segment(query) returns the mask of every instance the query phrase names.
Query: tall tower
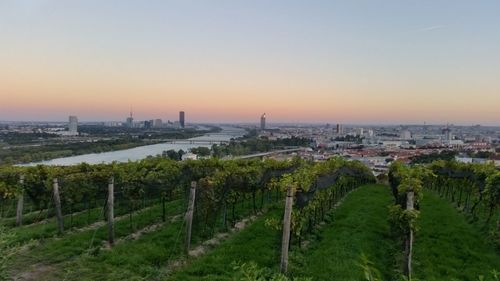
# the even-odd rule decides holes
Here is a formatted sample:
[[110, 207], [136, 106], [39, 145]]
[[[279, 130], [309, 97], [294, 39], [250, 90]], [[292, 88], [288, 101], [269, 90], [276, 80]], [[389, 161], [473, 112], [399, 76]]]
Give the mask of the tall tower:
[[130, 116], [126, 119], [126, 125], [127, 127], [132, 128], [133, 126], [133, 113], [131, 108], [130, 112]]
[[337, 123], [336, 128], [336, 133], [340, 135], [341, 133], [342, 135], [343, 131], [342, 124]]
[[78, 118], [75, 116], [69, 116], [69, 118], [68, 131], [72, 134], [77, 135], [78, 133]]
[[185, 113], [184, 111], [180, 111], [179, 114], [179, 120], [180, 126], [181, 128], [185, 128]]
[[260, 128], [261, 130], [265, 130], [266, 128], [266, 113], [265, 113], [261, 115], [260, 122]]

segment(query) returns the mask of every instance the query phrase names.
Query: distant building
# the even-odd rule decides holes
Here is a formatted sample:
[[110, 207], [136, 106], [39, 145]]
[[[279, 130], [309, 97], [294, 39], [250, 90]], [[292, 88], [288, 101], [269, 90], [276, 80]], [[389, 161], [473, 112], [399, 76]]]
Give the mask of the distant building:
[[400, 135], [400, 139], [406, 140], [410, 140], [412, 137], [411, 132], [408, 130], [404, 130], [402, 131], [401, 131]]
[[69, 120], [68, 129], [69, 133], [74, 135], [78, 135], [78, 120], [76, 116], [69, 116]]
[[175, 128], [182, 128], [180, 123], [179, 121], [175, 121], [170, 125], [169, 125], [170, 127]]
[[126, 117], [126, 124], [125, 122], [126, 127], [131, 128], [133, 127], [133, 115], [132, 111], [130, 111], [130, 115], [127, 119]]
[[161, 128], [163, 124], [162, 123], [162, 119], [155, 119], [154, 122], [153, 127], [156, 128]]
[[367, 133], [368, 137], [372, 138], [374, 135], [374, 131], [372, 129], [368, 129]]
[[185, 113], [184, 111], [180, 111], [179, 114], [179, 120], [180, 126], [181, 128], [185, 128]]
[[340, 135], [341, 134], [343, 134], [343, 128], [342, 124], [337, 124], [336, 127], [336, 133]]
[[153, 128], [154, 122], [154, 120], [147, 120], [142, 123], [144, 123], [143, 127], [146, 129], [150, 129]]
[[261, 130], [265, 130], [266, 128], [266, 113], [265, 113], [261, 116], [260, 121], [260, 128]]
[[448, 126], [446, 127], [442, 130], [443, 136], [444, 134], [444, 139], [445, 141], [449, 141], [453, 140], [453, 135], [450, 128]]
[[183, 160], [197, 160], [198, 158], [199, 157], [195, 154], [190, 152], [187, 153], [182, 155], [181, 158]]

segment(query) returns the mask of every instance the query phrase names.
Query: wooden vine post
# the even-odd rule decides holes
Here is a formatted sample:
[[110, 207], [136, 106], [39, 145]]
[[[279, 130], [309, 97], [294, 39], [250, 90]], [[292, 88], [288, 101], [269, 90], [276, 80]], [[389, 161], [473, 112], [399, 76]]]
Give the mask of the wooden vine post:
[[[412, 253], [413, 235], [414, 235], [413, 231], [410, 226], [410, 228], [407, 235], [405, 243], [405, 257], [404, 272], [405, 274], [408, 278], [408, 280], [411, 280], [411, 276], [412, 268], [411, 264], [412, 262]], [[414, 210], [414, 191], [412, 190], [407, 192], [406, 209], [410, 211]]]
[[285, 204], [285, 209], [283, 227], [282, 245], [281, 262], [280, 268], [282, 273], [286, 273], [288, 265], [288, 257], [290, 237], [291, 220], [291, 216], [293, 204], [293, 187], [289, 186], [287, 190], [287, 194]]
[[19, 195], [18, 200], [16, 212], [16, 226], [21, 226], [22, 224], [22, 219], [24, 200], [24, 175], [21, 175], [19, 181], [20, 187], [21, 185], [21, 190]]
[[108, 233], [108, 241], [111, 246], [114, 244], [114, 224], [113, 226], [114, 220], [114, 177], [109, 178], [108, 187], [108, 192], [107, 209], [107, 213]]
[[186, 215], [186, 253], [189, 254], [191, 240], [192, 226], [194, 208], [196, 192], [196, 188], [197, 184], [196, 181], [192, 181], [191, 184], [189, 200], [188, 205], [188, 209]]
[[56, 211], [56, 217], [58, 225], [59, 234], [62, 234], [64, 231], [64, 225], [61, 207], [61, 204], [59, 190], [58, 179], [54, 177], [53, 182], [53, 194]]

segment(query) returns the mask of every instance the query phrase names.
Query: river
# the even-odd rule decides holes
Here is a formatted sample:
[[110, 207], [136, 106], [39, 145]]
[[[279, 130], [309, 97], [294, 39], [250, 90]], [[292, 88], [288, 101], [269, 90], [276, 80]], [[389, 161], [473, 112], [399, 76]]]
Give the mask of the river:
[[[81, 163], [96, 164], [118, 162], [124, 162], [140, 160], [150, 156], [155, 156], [163, 153], [163, 151], [173, 150], [177, 151], [181, 149], [186, 152], [192, 148], [201, 146], [206, 147], [211, 147], [211, 144], [205, 144], [173, 143], [160, 143], [157, 144], [141, 146], [129, 149], [113, 151], [101, 153], [95, 153], [59, 158], [39, 162], [35, 162], [21, 165], [19, 166], [33, 166], [41, 164], [44, 165], [59, 165], [64, 166], [75, 165]], [[246, 132], [245, 130], [233, 127], [221, 127], [222, 131], [218, 133], [209, 133], [202, 136], [187, 139], [192, 141], [201, 140], [206, 140], [215, 142], [228, 141], [233, 138], [242, 137]]]

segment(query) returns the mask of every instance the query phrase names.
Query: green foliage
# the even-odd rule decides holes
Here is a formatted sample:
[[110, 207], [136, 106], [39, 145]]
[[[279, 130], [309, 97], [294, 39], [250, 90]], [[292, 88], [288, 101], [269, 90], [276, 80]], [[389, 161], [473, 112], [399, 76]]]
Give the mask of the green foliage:
[[313, 164], [308, 163], [304, 163], [292, 173], [283, 175], [278, 182], [273, 182], [273, 186], [285, 192], [290, 187], [296, 194], [298, 206], [292, 210], [292, 215], [291, 226], [292, 236], [300, 243], [305, 234], [311, 232], [314, 226], [324, 219], [325, 212], [334, 206], [333, 205], [352, 189], [363, 184], [375, 182], [375, 178], [369, 169], [361, 163], [356, 161], [347, 161], [341, 158], [332, 158], [327, 161]]
[[8, 269], [7, 263], [11, 257], [15, 255], [17, 253], [18, 249], [15, 247], [11, 246], [9, 241], [13, 239], [13, 235], [12, 233], [8, 233], [5, 228], [0, 226], [0, 254], [1, 252], [0, 259], [0, 281], [5, 281], [10, 279], [7, 273], [7, 269]]
[[486, 203], [488, 207], [490, 210], [494, 210], [500, 208], [500, 171], [497, 171], [497, 172], [487, 177], [485, 190], [484, 191], [486, 199]]
[[495, 155], [495, 153], [490, 151], [479, 151], [475, 152], [467, 152], [468, 156], [475, 158], [479, 158], [488, 159], [493, 156]]
[[451, 150], [444, 150], [440, 152], [434, 152], [430, 154], [423, 154], [411, 157], [411, 162], [414, 164], [426, 164], [434, 162], [432, 161], [441, 160], [450, 161], [455, 159], [455, 157], [458, 153], [457, 151]]
[[492, 220], [493, 216], [500, 208], [500, 190], [499, 186], [500, 178], [497, 170], [492, 163], [484, 164], [474, 164], [461, 163], [454, 161], [435, 161], [429, 167], [435, 176], [426, 178], [425, 181], [427, 187], [435, 192], [440, 196], [454, 203], [458, 209], [464, 212], [467, 216], [471, 217], [471, 221], [486, 234], [495, 245], [500, 249], [500, 242], [498, 238], [500, 230], [500, 219], [496, 223]]
[[364, 275], [364, 280], [367, 281], [382, 281], [381, 273], [380, 272], [376, 267], [374, 263], [375, 262], [370, 261], [367, 256], [363, 253], [362, 253], [360, 257], [360, 261], [359, 265], [363, 271]]
[[[277, 273], [272, 270], [268, 268], [261, 268], [254, 262], [251, 261], [246, 263], [240, 264], [235, 264], [234, 267], [235, 273], [232, 280], [237, 281], [289, 281], [293, 280], [282, 274]], [[294, 281], [312, 281], [312, 278], [293, 278]]]
[[229, 155], [235, 156], [244, 155], [262, 152], [266, 152], [291, 146], [295, 147], [304, 146], [308, 146], [311, 142], [309, 139], [292, 137], [292, 138], [274, 140], [270, 140], [266, 138], [251, 137], [251, 138], [241, 141], [232, 141], [228, 144], [220, 145], [213, 145], [212, 147], [213, 155], [217, 157], [223, 157]]
[[20, 173], [20, 169], [16, 167], [9, 166], [2, 169], [0, 169], [0, 199], [8, 199], [15, 198], [16, 195], [22, 192], [22, 187], [19, 182], [21, 174]]
[[[362, 252], [367, 258], [372, 276], [384, 280], [396, 280], [394, 272], [396, 251], [399, 251], [399, 247], [388, 233], [390, 232], [390, 226], [387, 219], [388, 213], [387, 205], [392, 201], [386, 186], [380, 185], [366, 185], [353, 190], [337, 208], [329, 212], [325, 224], [315, 232], [314, 236], [307, 238], [309, 242], [307, 247], [299, 249], [294, 247], [291, 254], [290, 270], [291, 276], [309, 276], [318, 281], [343, 280], [365, 280], [364, 262], [359, 258]], [[376, 271], [380, 271], [381, 276], [377, 276]]]
[[419, 216], [419, 211], [414, 209], [412, 210], [404, 209], [399, 205], [394, 205], [389, 207], [389, 220], [395, 231], [401, 236], [407, 235], [411, 229], [415, 233], [417, 230], [417, 220]]
[[162, 154], [164, 158], [165, 157], [166, 157], [172, 160], [178, 161], [182, 160], [182, 156], [184, 153], [184, 151], [182, 150], [176, 151], [171, 149], [171, 150], [164, 151]]
[[464, 215], [458, 212], [453, 205], [439, 197], [435, 193], [424, 189], [426, 199], [422, 201], [419, 220], [419, 231], [413, 248], [414, 270], [413, 276], [421, 280], [477, 280], [478, 275], [484, 275], [485, 280], [493, 280], [488, 273], [494, 269], [498, 270], [500, 263], [500, 257], [490, 243], [486, 240], [487, 236], [474, 224], [469, 223]]
[[196, 147], [198, 148], [193, 148], [192, 147], [191, 152], [199, 156], [204, 157], [209, 156], [211, 155], [211, 151], [210, 148], [204, 147]]

